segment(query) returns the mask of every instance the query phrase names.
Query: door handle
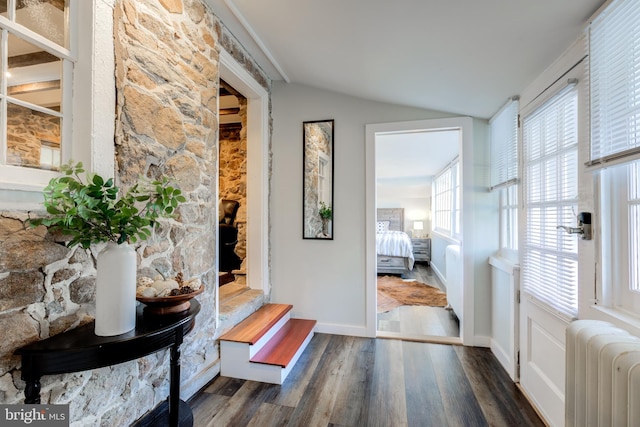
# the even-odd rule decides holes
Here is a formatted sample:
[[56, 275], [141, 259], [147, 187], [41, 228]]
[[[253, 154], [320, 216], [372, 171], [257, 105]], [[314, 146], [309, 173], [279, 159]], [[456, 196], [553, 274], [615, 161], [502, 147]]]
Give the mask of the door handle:
[[582, 212], [577, 216], [578, 222], [578, 226], [576, 227], [565, 226], [561, 225], [556, 227], [558, 229], [562, 229], [569, 234], [579, 234], [581, 239], [586, 240], [591, 240], [592, 236], [591, 219], [591, 213], [586, 212]]

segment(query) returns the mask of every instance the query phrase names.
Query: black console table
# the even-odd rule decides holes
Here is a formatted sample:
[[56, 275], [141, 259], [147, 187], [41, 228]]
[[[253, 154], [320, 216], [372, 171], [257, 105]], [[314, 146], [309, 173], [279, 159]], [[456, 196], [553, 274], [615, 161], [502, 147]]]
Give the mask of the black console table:
[[195, 317], [200, 310], [200, 304], [193, 298], [189, 309], [175, 314], [156, 315], [147, 313], [141, 303], [137, 309], [136, 326], [134, 330], [124, 334], [108, 337], [95, 336], [93, 322], [64, 333], [19, 348], [15, 353], [22, 357], [22, 379], [26, 382], [25, 395], [25, 404], [40, 404], [40, 378], [44, 375], [68, 373], [94, 369], [133, 360], [170, 347], [170, 390], [168, 400], [141, 421], [139, 425], [156, 425], [161, 418], [160, 413], [169, 412], [163, 423], [172, 426], [193, 426], [193, 418], [190, 407], [179, 399], [180, 378], [180, 347], [186, 334], [192, 330], [195, 325]]

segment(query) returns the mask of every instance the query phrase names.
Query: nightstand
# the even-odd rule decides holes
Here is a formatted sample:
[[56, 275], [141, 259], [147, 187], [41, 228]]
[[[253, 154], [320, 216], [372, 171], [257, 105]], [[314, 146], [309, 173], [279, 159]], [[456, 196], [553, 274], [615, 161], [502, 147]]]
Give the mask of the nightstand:
[[412, 241], [414, 257], [415, 261], [425, 261], [429, 264], [431, 256], [431, 238], [412, 238], [411, 241]]

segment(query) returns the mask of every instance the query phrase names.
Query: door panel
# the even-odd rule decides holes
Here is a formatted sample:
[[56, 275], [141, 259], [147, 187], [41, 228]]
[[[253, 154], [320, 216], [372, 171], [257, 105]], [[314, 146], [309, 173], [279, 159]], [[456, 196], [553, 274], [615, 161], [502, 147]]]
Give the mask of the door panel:
[[534, 402], [545, 418], [553, 426], [562, 426], [564, 422], [565, 356], [565, 330], [568, 324], [568, 319], [564, 319], [541, 307], [540, 303], [532, 296], [525, 294], [521, 304], [521, 361], [521, 373], [520, 378], [523, 389]]
[[[579, 63], [547, 90], [551, 95], [541, 94], [539, 103], [532, 102], [520, 112], [523, 118], [521, 130], [522, 152], [522, 208], [520, 212], [520, 248], [522, 281], [522, 294], [520, 310], [520, 380], [522, 388], [551, 426], [563, 426], [565, 410], [565, 330], [578, 313], [578, 267], [580, 246], [576, 235], [570, 235], [556, 228], [560, 226], [573, 227], [577, 225], [576, 215], [581, 206], [581, 199], [589, 195], [581, 190], [587, 187], [583, 181], [592, 179], [587, 174], [579, 173], [581, 147], [589, 141], [582, 136], [585, 128], [583, 108], [585, 89], [583, 64]], [[580, 277], [593, 283], [593, 278]]]

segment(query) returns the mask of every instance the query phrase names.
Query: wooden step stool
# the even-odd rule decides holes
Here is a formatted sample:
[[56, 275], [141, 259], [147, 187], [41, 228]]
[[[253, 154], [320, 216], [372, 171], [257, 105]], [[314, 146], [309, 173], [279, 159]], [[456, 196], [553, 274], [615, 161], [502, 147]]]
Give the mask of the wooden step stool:
[[266, 304], [244, 320], [220, 338], [221, 366], [221, 375], [223, 376], [276, 384], [282, 384], [311, 339], [314, 334], [315, 320], [296, 319], [290, 318], [290, 312], [293, 306], [286, 304]]

